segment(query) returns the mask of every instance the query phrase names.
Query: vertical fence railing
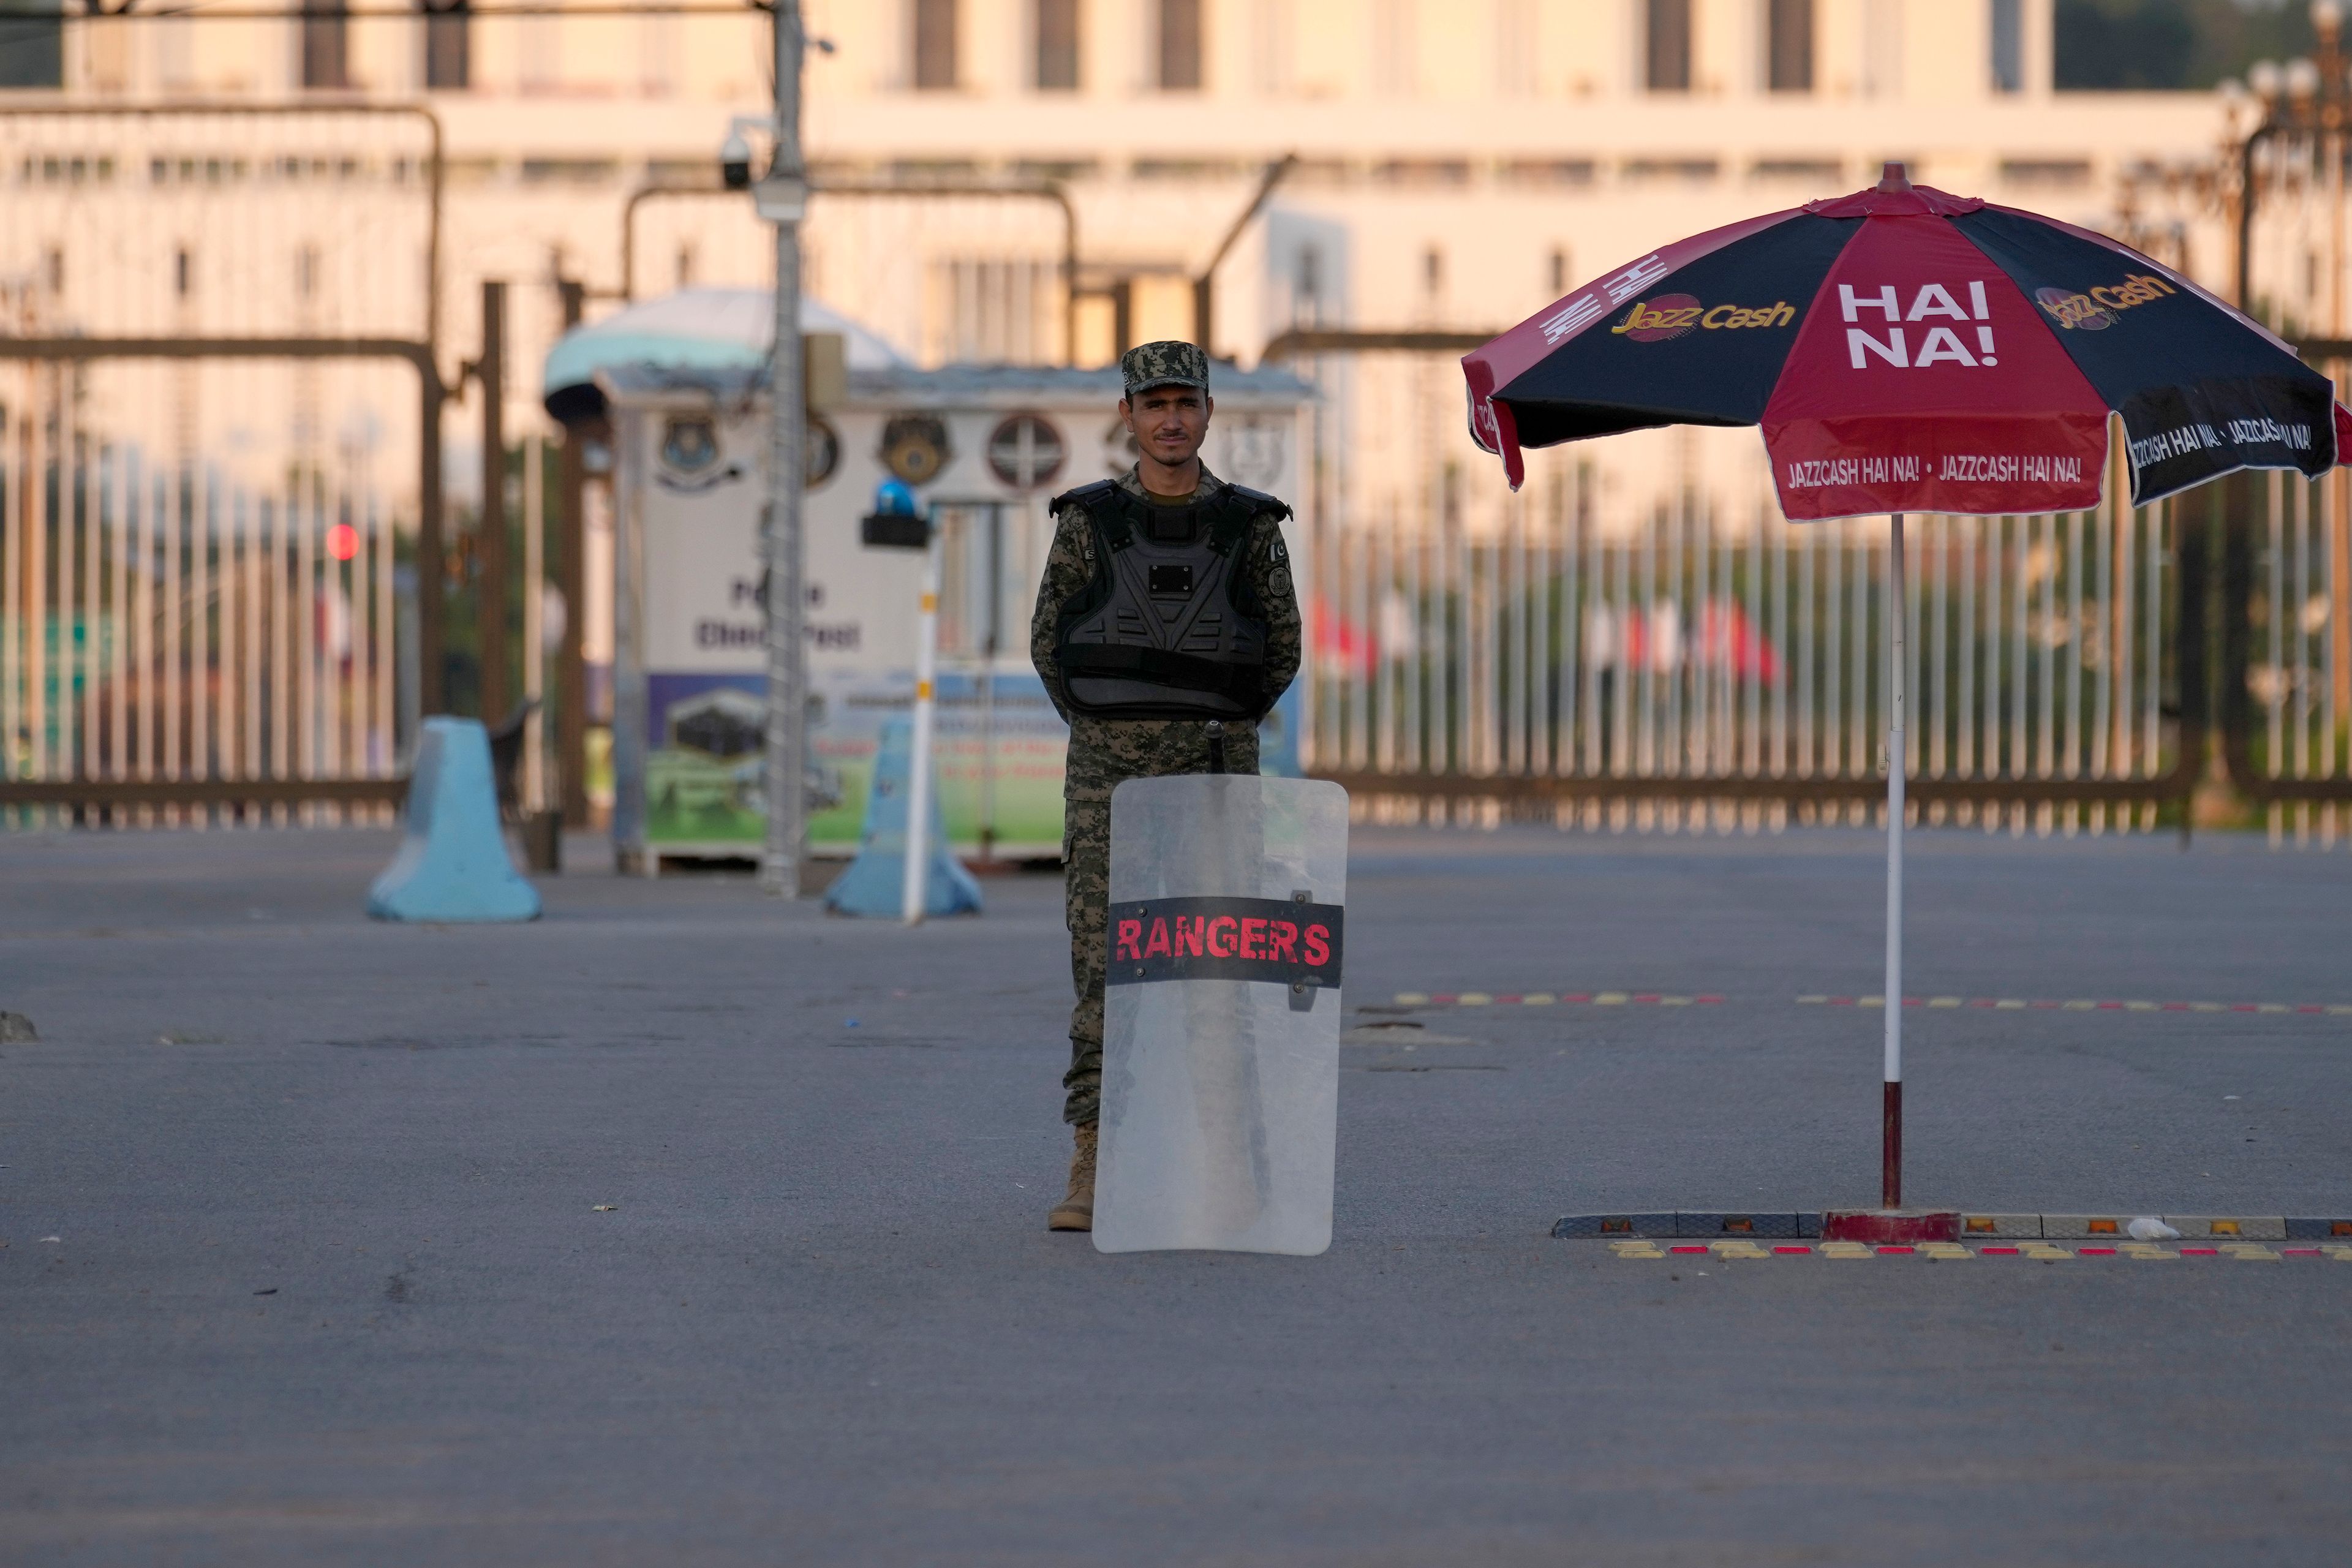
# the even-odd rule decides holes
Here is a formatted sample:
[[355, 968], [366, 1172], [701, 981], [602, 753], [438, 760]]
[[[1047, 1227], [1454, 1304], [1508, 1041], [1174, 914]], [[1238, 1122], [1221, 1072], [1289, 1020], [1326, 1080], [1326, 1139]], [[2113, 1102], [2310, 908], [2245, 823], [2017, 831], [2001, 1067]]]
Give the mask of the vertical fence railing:
[[[440, 127], [430, 109], [409, 104], [211, 104], [140, 101], [10, 103], [0, 110], [0, 176], [13, 221], [0, 236], [0, 289], [10, 332], [0, 340], [0, 825], [379, 819], [399, 796], [394, 620], [421, 613], [394, 584], [422, 520], [438, 517]], [[406, 358], [420, 382], [383, 373], [383, 358]]]
[[[2347, 658], [2346, 519], [2339, 474], [2311, 483], [2288, 474], [2261, 476], [2254, 529], [2254, 590], [2245, 608], [2253, 635], [2245, 683], [2261, 713], [2260, 728], [2249, 738], [2250, 761], [2268, 787], [2263, 813], [2271, 844], [2333, 847], [2342, 836], [2342, 801], [2310, 797], [2312, 781], [2351, 781], [2352, 675]], [[2294, 781], [2307, 798], [2280, 799], [2279, 781]]]
[[[1664, 831], [1879, 820], [1884, 773], [1886, 527], [1882, 520], [1789, 524], [1759, 479], [1746, 504], [1728, 504], [1691, 482], [1633, 513], [1596, 508], [1591, 474], [1564, 468], [1471, 527], [1449, 508], [1410, 521], [1393, 511], [1322, 525], [1312, 627], [1313, 767], [1348, 782], [1374, 820], [1497, 820], [1504, 810], [1547, 812], [1562, 826]], [[2111, 503], [2060, 517], [1917, 518], [1911, 596], [1909, 769], [1918, 820], [2025, 833], [2151, 829], [2179, 756], [2171, 634], [2175, 523], [2169, 507]], [[2305, 741], [2335, 715], [2303, 675], [2318, 643], [2273, 621], [2273, 766], [2316, 767], [2324, 749]], [[2294, 542], [2303, 512], [2279, 510], [2273, 576], [2289, 586], [2305, 582]]]
[[[257, 489], [198, 458], [173, 458], [77, 425], [69, 366], [24, 366], [0, 415], [0, 784], [158, 784], [147, 791], [91, 790], [36, 803], [0, 805], [0, 825], [192, 825], [226, 822], [387, 820], [395, 785], [394, 513], [334, 470], [297, 470], [276, 493]], [[360, 785], [341, 792], [267, 788], [278, 781], [326, 781]]]

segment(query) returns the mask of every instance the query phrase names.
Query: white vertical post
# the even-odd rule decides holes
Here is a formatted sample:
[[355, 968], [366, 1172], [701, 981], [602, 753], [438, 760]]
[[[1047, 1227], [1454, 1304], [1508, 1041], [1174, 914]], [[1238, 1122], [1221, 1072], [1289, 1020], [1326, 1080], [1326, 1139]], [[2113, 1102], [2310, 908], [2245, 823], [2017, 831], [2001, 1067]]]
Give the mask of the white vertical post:
[[1903, 986], [1903, 861], [1906, 754], [1906, 612], [1904, 516], [1893, 513], [1887, 610], [1890, 643], [1887, 758], [1887, 836], [1886, 935], [1884, 1004], [1884, 1060], [1882, 1201], [1886, 1208], [1901, 1205], [1901, 1113]]
[[938, 521], [932, 519], [925, 553], [918, 632], [916, 682], [909, 763], [909, 778], [902, 885], [902, 921], [909, 926], [922, 922], [926, 902], [935, 705], [938, 603], [940, 580], [941, 543]]
[[[981, 736], [980, 858], [983, 864], [992, 860], [996, 821], [996, 770], [994, 715], [995, 674], [1003, 619], [1004, 505], [997, 502], [987, 509], [986, 558], [984, 567], [986, 608], [981, 623], [982, 656], [980, 662]], [[1023, 474], [1034, 474], [1032, 427], [1024, 425], [1021, 436]]]
[[523, 543], [524, 547], [522, 695], [532, 703], [526, 716], [521, 797], [525, 810], [536, 813], [545, 808], [543, 736], [543, 712], [538, 701], [544, 694], [543, 605], [544, 587], [543, 493], [544, 437], [534, 433], [523, 440]]

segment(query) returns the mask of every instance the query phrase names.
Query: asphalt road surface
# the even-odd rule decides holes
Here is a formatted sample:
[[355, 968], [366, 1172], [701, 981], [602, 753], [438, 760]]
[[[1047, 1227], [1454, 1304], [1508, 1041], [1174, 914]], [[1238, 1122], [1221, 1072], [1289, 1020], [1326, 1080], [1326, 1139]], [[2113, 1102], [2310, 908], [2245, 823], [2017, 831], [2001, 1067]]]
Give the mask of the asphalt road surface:
[[[34, 1018], [40, 1039], [0, 1048], [0, 1563], [36, 1564], [2336, 1564], [2352, 1526], [2352, 1260], [1625, 1258], [1546, 1233], [1571, 1210], [1864, 1205], [1875, 1197], [1878, 1013], [1796, 999], [1876, 991], [1883, 900], [1878, 839], [1860, 833], [1700, 840], [1360, 831], [1354, 843], [1347, 1002], [1360, 1041], [1343, 1051], [1336, 1242], [1321, 1258], [1099, 1254], [1042, 1226], [1067, 1159], [1058, 1112], [1067, 992], [1055, 882], [994, 879], [986, 917], [907, 931], [767, 902], [743, 879], [550, 879], [547, 918], [523, 928], [390, 928], [359, 912], [391, 837], [360, 832], [0, 836], [0, 1006]], [[2352, 1014], [1958, 1007], [1910, 1013], [1910, 1194], [1990, 1210], [2343, 1214], [2352, 1210]], [[2352, 1005], [2352, 858], [2212, 840], [2014, 840], [1947, 832], [1913, 840], [1911, 991], [1979, 1000]], [[1399, 1005], [1397, 994], [1720, 996], [1706, 1004]]]

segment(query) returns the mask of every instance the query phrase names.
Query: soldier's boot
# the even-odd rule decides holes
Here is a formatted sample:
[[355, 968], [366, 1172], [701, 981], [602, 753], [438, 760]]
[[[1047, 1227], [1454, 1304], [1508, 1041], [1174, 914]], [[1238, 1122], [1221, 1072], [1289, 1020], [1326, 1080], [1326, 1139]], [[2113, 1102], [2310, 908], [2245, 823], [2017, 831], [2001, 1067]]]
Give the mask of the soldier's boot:
[[1074, 1148], [1066, 1197], [1049, 1213], [1048, 1228], [1053, 1231], [1090, 1232], [1092, 1224], [1098, 1135], [1097, 1123], [1087, 1123], [1074, 1127]]

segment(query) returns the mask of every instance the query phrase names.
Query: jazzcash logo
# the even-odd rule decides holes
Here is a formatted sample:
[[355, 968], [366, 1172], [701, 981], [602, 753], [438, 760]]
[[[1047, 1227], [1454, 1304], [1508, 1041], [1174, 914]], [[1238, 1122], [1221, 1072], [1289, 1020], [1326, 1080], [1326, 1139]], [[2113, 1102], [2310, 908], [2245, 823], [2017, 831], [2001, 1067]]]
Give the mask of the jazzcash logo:
[[2159, 277], [2136, 273], [2127, 275], [2121, 284], [2095, 286], [2086, 291], [2074, 292], [2050, 286], [2035, 289], [2035, 300], [2064, 330], [2101, 331], [2116, 323], [2124, 310], [2178, 293], [2178, 288]]
[[1685, 294], [1670, 294], [1634, 303], [1624, 321], [1611, 327], [1611, 331], [1636, 342], [1662, 342], [1679, 338], [1695, 330], [1728, 330], [1787, 326], [1794, 321], [1793, 308], [1785, 301], [1752, 308], [1726, 303], [1708, 308], [1696, 298]]
[[[1862, 370], [1874, 359], [1896, 369], [1923, 368], [1944, 363], [1964, 367], [1996, 366], [1999, 363], [1993, 329], [1988, 324], [1990, 317], [1986, 282], [1974, 279], [1959, 286], [1969, 301], [1965, 310], [1951, 289], [1939, 283], [1927, 283], [1916, 291], [1906, 311], [1893, 284], [1858, 291], [1851, 283], [1838, 285], [1843, 321], [1860, 323], [1867, 311], [1878, 314], [1871, 325], [1886, 334], [1882, 338], [1858, 325], [1849, 325], [1846, 333], [1851, 369]], [[1961, 334], [1973, 331], [1973, 349]], [[1961, 325], [1930, 324], [1945, 319]]]

